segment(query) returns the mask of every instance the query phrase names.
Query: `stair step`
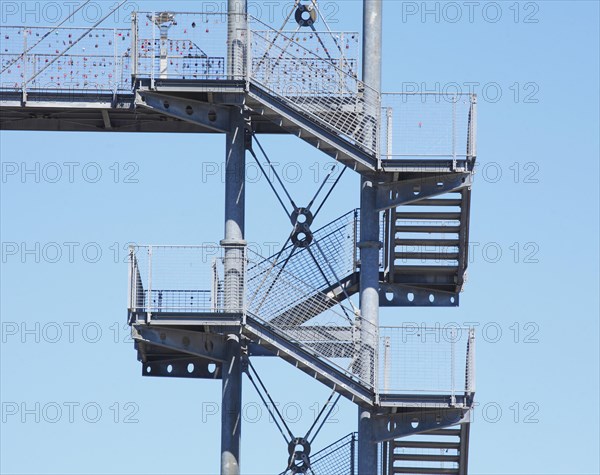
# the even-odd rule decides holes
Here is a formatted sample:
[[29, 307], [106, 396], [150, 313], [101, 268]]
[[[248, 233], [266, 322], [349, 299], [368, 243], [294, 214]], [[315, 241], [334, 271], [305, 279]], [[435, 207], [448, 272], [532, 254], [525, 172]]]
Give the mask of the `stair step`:
[[457, 234], [460, 232], [460, 226], [395, 226], [394, 232], [399, 233], [401, 232], [406, 233], [429, 233], [450, 234], [448, 233]]
[[395, 440], [393, 444], [394, 449], [397, 448], [416, 448], [439, 449], [454, 449], [458, 450], [460, 446], [460, 442], [450, 442], [428, 441], [413, 441]]
[[424, 435], [447, 436], [451, 436], [460, 437], [461, 433], [461, 429], [452, 429], [448, 428], [446, 429], [438, 429], [426, 432]]
[[452, 274], [458, 272], [458, 267], [456, 266], [404, 266], [400, 265], [395, 267], [396, 273], [407, 274]]
[[407, 206], [457, 206], [457, 207], [462, 205], [462, 199], [441, 199], [433, 198], [431, 199], [427, 199], [414, 202], [411, 203]]
[[412, 461], [435, 462], [460, 462], [460, 455], [445, 455], [423, 454], [393, 454], [391, 458], [395, 461]]
[[407, 246], [430, 247], [459, 247], [459, 240], [453, 239], [395, 239], [395, 246]]
[[426, 474], [439, 475], [454, 474], [459, 475], [459, 469], [443, 468], [435, 468], [413, 467], [392, 467], [391, 469], [393, 474]]
[[395, 215], [396, 219], [409, 220], [448, 220], [459, 221], [461, 217], [461, 213], [457, 212], [456, 213], [448, 212], [397, 212]]
[[459, 253], [453, 253], [431, 252], [399, 252], [394, 254], [394, 259], [398, 259], [431, 260], [459, 260]]

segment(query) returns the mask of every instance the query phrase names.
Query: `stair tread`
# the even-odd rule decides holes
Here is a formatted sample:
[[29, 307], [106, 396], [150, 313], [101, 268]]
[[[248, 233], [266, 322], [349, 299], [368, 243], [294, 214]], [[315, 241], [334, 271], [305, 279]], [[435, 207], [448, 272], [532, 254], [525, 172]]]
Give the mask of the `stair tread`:
[[445, 252], [434, 251], [430, 252], [398, 252], [394, 253], [394, 259], [403, 259], [426, 260], [458, 260], [460, 254], [456, 252]]
[[394, 217], [398, 220], [449, 220], [456, 221], [460, 220], [461, 216], [461, 212], [396, 212]]
[[394, 440], [394, 448], [421, 448], [444, 449], [459, 449], [461, 443], [457, 442], [450, 442], [430, 441], [432, 440], [424, 441], [414, 441]]
[[460, 241], [456, 239], [413, 239], [402, 238], [398, 239], [395, 239], [395, 246], [426, 246], [437, 247], [435, 246], [444, 247], [457, 247], [460, 245]]
[[414, 467], [392, 467], [391, 469], [393, 474], [413, 474], [434, 475], [459, 474], [459, 469], [445, 468], [436, 468]]
[[460, 226], [436, 226], [416, 225], [412, 226], [402, 225], [397, 225], [393, 228], [395, 233], [423, 233], [450, 234], [458, 234], [460, 231]]
[[425, 454], [398, 454], [394, 453], [391, 458], [395, 461], [413, 461], [436, 462], [459, 462], [461, 456], [457, 455]]
[[432, 198], [430, 199], [426, 199], [410, 203], [408, 206], [462, 206], [462, 199], [446, 199]]

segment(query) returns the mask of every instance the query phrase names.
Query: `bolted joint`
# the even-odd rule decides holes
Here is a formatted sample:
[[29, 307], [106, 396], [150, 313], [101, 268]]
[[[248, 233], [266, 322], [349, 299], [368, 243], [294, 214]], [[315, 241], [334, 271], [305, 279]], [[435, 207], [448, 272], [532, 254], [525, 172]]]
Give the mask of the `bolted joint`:
[[380, 250], [383, 246], [383, 244], [379, 241], [362, 241], [356, 244], [359, 249], [375, 249]]

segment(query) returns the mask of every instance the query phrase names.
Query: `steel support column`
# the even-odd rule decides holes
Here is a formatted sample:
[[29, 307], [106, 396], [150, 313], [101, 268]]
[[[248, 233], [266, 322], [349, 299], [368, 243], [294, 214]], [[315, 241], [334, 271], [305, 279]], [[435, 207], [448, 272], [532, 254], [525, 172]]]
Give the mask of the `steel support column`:
[[[230, 129], [226, 136], [225, 231], [225, 238], [221, 245], [226, 246], [224, 263], [225, 283], [225, 309], [240, 313], [243, 309], [245, 243], [244, 238], [245, 216], [245, 154], [246, 150], [245, 123], [243, 110], [232, 110], [230, 121]], [[222, 389], [221, 466], [221, 475], [240, 475], [241, 417], [242, 395], [242, 373], [240, 336], [239, 332], [227, 336], [226, 351], [226, 360], [223, 365], [222, 378]], [[246, 28], [246, 0], [229, 0], [228, 5], [229, 18], [228, 31], [228, 62], [229, 74], [233, 74], [236, 61], [236, 49], [239, 39], [239, 33]]]
[[[371, 381], [376, 392], [377, 378], [377, 358], [379, 315], [379, 251], [381, 244], [379, 240], [379, 214], [377, 210], [377, 190], [375, 181], [365, 178], [361, 178], [361, 189], [360, 274], [361, 341], [363, 350], [361, 357], [361, 377], [367, 381]], [[382, 0], [363, 0], [363, 80], [367, 86], [379, 92], [381, 88], [382, 48]], [[358, 422], [358, 475], [377, 475], [377, 459], [378, 447], [373, 438], [373, 412], [359, 407]], [[374, 120], [378, 120], [379, 111], [366, 111]], [[367, 89], [365, 94], [372, 94], [371, 90]], [[372, 133], [379, 133], [376, 128]]]
[[[224, 273], [225, 308], [227, 312], [242, 314], [244, 301], [244, 271], [245, 243], [244, 239], [245, 203], [245, 122], [240, 110], [232, 114], [231, 131], [227, 136], [225, 219], [225, 239], [220, 243], [225, 246]], [[242, 381], [240, 337], [239, 332], [228, 335], [226, 347], [226, 360], [223, 366], [222, 406], [221, 475], [240, 475], [241, 411]]]

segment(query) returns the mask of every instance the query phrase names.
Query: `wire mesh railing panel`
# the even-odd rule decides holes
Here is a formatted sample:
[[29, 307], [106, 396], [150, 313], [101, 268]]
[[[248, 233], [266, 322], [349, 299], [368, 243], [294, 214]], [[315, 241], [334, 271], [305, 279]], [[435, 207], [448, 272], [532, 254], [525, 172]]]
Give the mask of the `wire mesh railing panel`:
[[252, 30], [252, 34], [269, 42], [265, 51], [260, 51], [258, 41], [254, 53], [261, 52], [253, 57], [253, 72], [274, 90], [281, 92], [290, 90], [290, 85], [302, 85], [302, 90], [297, 92], [320, 94], [325, 84], [333, 84], [340, 91], [351, 91], [354, 83], [350, 80], [358, 78], [359, 34], [355, 32], [307, 32], [303, 30], [291, 31], [259, 30]]
[[208, 13], [161, 13], [137, 12], [136, 17], [137, 30], [136, 35], [137, 41], [136, 54], [137, 60], [135, 73], [137, 77], [159, 79], [208, 80], [245, 79], [245, 64], [243, 58], [244, 45], [241, 31], [238, 40], [234, 42], [232, 48], [239, 48], [241, 56], [231, 56], [236, 65], [228, 65], [228, 24], [231, 16], [236, 14]]
[[[307, 472], [312, 475], [358, 475], [358, 458], [357, 454], [358, 442], [358, 436], [355, 432], [342, 438], [325, 448], [313, 454], [310, 458], [310, 470]], [[288, 470], [279, 475], [292, 475], [293, 472]]]
[[384, 394], [442, 394], [447, 395], [464, 394], [466, 386], [467, 345], [471, 334], [470, 329], [451, 325], [431, 327], [409, 324], [399, 327], [380, 327], [379, 332], [379, 393]]
[[54, 91], [71, 90], [81, 92], [114, 92], [131, 91], [131, 31], [127, 29], [59, 27], [22, 27], [0, 26], [1, 47], [0, 52], [0, 90], [37, 90]]
[[[335, 366], [341, 371], [370, 388], [374, 387], [373, 371], [357, 375], [357, 362], [362, 352], [358, 322], [353, 311], [337, 303], [337, 301], [304, 282], [284, 269], [278, 268], [270, 261], [259, 256], [254, 256], [249, 252], [247, 284], [247, 312], [288, 340], [321, 359]], [[363, 332], [371, 331], [372, 339], [376, 340], [377, 331], [375, 327], [364, 327]]]
[[[320, 43], [330, 42], [334, 44], [341, 42], [342, 34], [316, 32], [312, 35], [297, 32], [292, 36], [273, 30], [262, 30], [254, 29], [250, 35], [251, 51], [250, 79], [275, 96], [290, 104], [299, 112], [316, 121], [321, 125], [339, 134], [347, 140], [368, 152], [376, 156], [378, 148], [379, 93], [358, 80], [353, 58], [347, 59], [343, 53], [345, 46], [341, 45], [330, 48], [323, 47]], [[358, 41], [358, 33], [348, 33], [348, 39], [344, 34], [344, 42], [348, 42], [347, 47]]]
[[324, 226], [313, 233], [313, 240], [307, 248], [299, 248], [291, 245], [285, 248], [280, 255], [271, 256], [269, 260], [276, 269], [285, 268], [287, 272], [293, 275], [313, 288], [324, 292], [339, 286], [339, 281], [348, 278], [356, 271], [356, 259], [358, 219], [358, 211], [352, 211]]
[[169, 313], [175, 314], [214, 313], [243, 313], [244, 299], [245, 256], [243, 249], [237, 248], [178, 246], [140, 246], [132, 249], [130, 296], [130, 307], [133, 311], [152, 314]]
[[456, 158], [470, 158], [475, 154], [470, 144], [474, 111], [476, 97], [470, 94], [402, 93], [385, 93], [381, 95], [382, 106], [380, 152], [382, 160], [399, 159]]

